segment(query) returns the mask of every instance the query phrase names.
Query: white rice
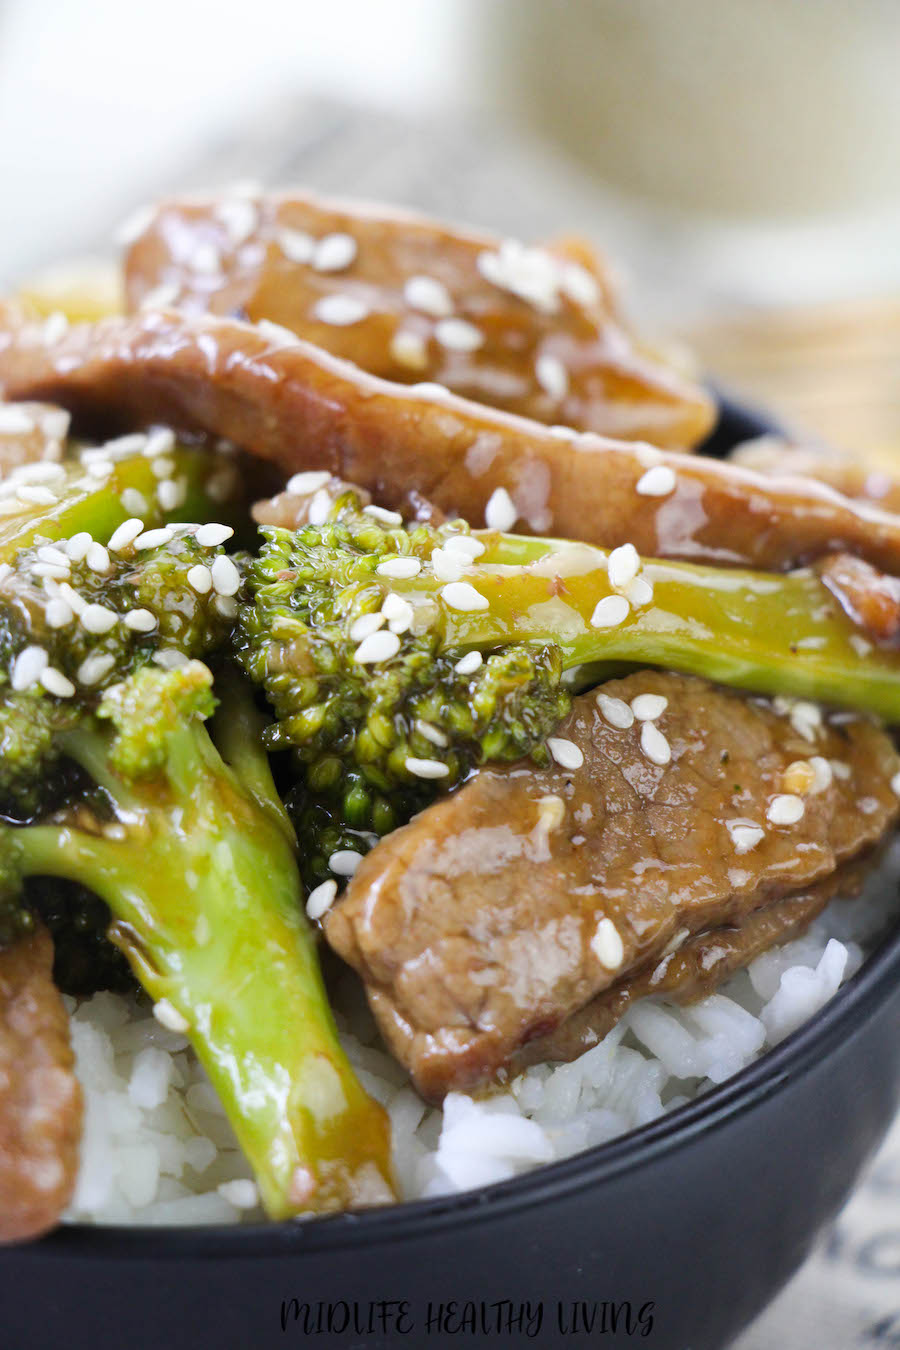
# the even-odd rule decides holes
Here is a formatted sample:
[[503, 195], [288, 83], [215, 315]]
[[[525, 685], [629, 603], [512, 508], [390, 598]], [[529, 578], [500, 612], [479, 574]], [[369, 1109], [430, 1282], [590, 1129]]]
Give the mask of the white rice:
[[[358, 982], [348, 973], [337, 992], [338, 1018], [345, 1046], [365, 1088], [385, 1106], [391, 1117], [397, 1175], [405, 1199], [439, 1195], [503, 1180], [615, 1138], [695, 1098], [743, 1068], [819, 1011], [860, 965], [896, 904], [896, 883], [886, 886], [884, 868], [858, 900], [833, 902], [803, 936], [761, 956], [702, 1001], [683, 1009], [659, 999], [641, 999], [610, 1034], [572, 1064], [534, 1066], [487, 1100], [451, 1093], [438, 1111], [420, 1100], [402, 1069], [381, 1047]], [[70, 1008], [78, 1075], [85, 1091], [86, 1110], [80, 1174], [67, 1221], [160, 1225], [260, 1221], [250, 1174], [217, 1098], [183, 1036], [163, 1028], [146, 1007], [129, 998], [103, 993]], [[889, 868], [892, 878], [900, 871], [900, 847], [894, 846]]]

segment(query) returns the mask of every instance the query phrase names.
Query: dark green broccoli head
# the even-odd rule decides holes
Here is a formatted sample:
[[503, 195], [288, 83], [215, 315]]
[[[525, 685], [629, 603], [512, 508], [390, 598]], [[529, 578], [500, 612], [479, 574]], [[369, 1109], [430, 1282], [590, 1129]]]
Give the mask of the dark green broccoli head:
[[[451, 788], [479, 764], [543, 754], [542, 743], [568, 709], [569, 698], [560, 685], [562, 666], [559, 650], [552, 642], [508, 642], [483, 655], [447, 646], [444, 611], [428, 594], [406, 600], [396, 593], [392, 579], [430, 569], [447, 577], [454, 556], [471, 558], [481, 547], [463, 522], [404, 528], [384, 520], [385, 513], [361, 510], [352, 492], [338, 502], [328, 523], [292, 531], [266, 527], [261, 555], [247, 564], [247, 603], [241, 605], [237, 642], [244, 668], [265, 691], [278, 719], [266, 732], [269, 749], [293, 748], [302, 767], [303, 782], [292, 798], [295, 820], [322, 823], [311, 831], [314, 850], [323, 852], [346, 829], [384, 834], [428, 802], [438, 788]], [[307, 848], [311, 835], [299, 824]]]

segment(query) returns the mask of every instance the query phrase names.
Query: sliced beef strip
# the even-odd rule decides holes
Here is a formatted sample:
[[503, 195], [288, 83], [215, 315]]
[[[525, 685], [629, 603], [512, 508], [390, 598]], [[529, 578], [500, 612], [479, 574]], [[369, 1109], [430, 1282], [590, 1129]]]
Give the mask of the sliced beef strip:
[[841, 549], [860, 555], [885, 571], [900, 574], [900, 518], [852, 501], [808, 480], [766, 478], [717, 461], [553, 429], [445, 394], [380, 381], [300, 340], [283, 344], [251, 325], [234, 320], [156, 312], [73, 327], [56, 342], [48, 342], [40, 326], [18, 321], [12, 308], [0, 309], [0, 383], [10, 398], [56, 398], [96, 430], [165, 422], [184, 432], [222, 436], [290, 473], [322, 468], [369, 491], [380, 505], [402, 509], [412, 488], [447, 514], [459, 514], [478, 527], [497, 488], [508, 490], [519, 528], [597, 542], [609, 547], [631, 541], [642, 555], [780, 569]]
[[14, 1241], [36, 1236], [54, 1226], [73, 1193], [78, 1167], [78, 1153], [82, 1120], [82, 1094], [74, 1072], [67, 1013], [52, 979], [53, 948], [49, 933], [44, 928], [0, 951], [0, 1241]]
[[[766, 950], [801, 935], [835, 896], [848, 899], [855, 895], [870, 862], [863, 865], [855, 861], [840, 867], [828, 879], [807, 889], [786, 896], [743, 916], [737, 923], [719, 926], [691, 936], [684, 929], [672, 939], [671, 949], [609, 987], [547, 1035], [524, 1044], [511, 1058], [509, 1069], [513, 1074], [535, 1063], [571, 1061], [603, 1039], [634, 1001], [653, 994], [684, 1005], [712, 993], [726, 979]], [[867, 859], [880, 857], [883, 851], [876, 849]]]
[[[404, 384], [435, 380], [459, 395], [544, 422], [680, 448], [696, 445], [712, 427], [714, 406], [704, 391], [674, 370], [638, 350], [612, 306], [609, 281], [593, 257], [585, 267], [583, 246], [527, 250], [487, 234], [452, 228], [412, 214], [298, 195], [265, 195], [254, 201], [213, 198], [163, 202], [126, 257], [126, 299], [133, 310], [160, 297], [188, 313], [212, 313], [273, 322], [375, 375]], [[340, 305], [358, 307], [359, 318], [341, 319]]]
[[825, 585], [838, 600], [851, 620], [880, 645], [894, 647], [900, 643], [900, 579], [882, 573], [863, 560], [852, 555], [843, 553], [827, 556], [816, 565]]
[[[604, 686], [601, 694], [629, 702], [640, 694], [660, 694], [668, 703], [655, 724], [670, 748], [671, 762], [658, 765], [641, 747], [652, 743], [639, 720], [621, 730], [606, 720], [593, 694], [581, 696], [557, 736], [573, 740], [585, 755], [581, 768], [490, 767], [379, 843], [362, 863], [324, 924], [327, 941], [363, 976], [370, 1004], [388, 1044], [429, 1099], [490, 1080], [528, 1041], [547, 1036], [617, 980], [658, 957], [681, 929], [691, 934], [725, 924], [829, 877], [838, 865], [875, 843], [897, 816], [898, 802], [890, 782], [900, 762], [887, 733], [866, 719], [809, 720], [688, 677], [645, 670]], [[802, 818], [795, 824], [774, 824], [767, 812], [788, 816], [798, 789], [805, 790]]]
[[900, 480], [866, 458], [826, 444], [811, 445], [796, 443], [779, 436], [764, 436], [737, 446], [729, 457], [731, 462], [760, 474], [775, 477], [808, 477], [828, 485], [847, 497], [870, 502], [887, 511], [900, 512]]

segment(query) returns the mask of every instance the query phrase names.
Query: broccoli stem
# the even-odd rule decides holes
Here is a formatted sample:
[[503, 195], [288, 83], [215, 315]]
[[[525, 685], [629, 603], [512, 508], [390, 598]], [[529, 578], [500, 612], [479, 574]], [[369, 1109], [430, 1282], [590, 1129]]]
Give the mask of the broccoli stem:
[[[149, 529], [173, 520], [202, 522], [214, 519], [234, 524], [234, 495], [230, 505], [223, 505], [216, 489], [210, 492], [210, 481], [224, 469], [221, 460], [206, 450], [177, 445], [166, 455], [174, 464], [170, 477], [183, 484], [184, 496], [176, 510], [164, 511], [155, 497], [158, 486], [151, 460], [139, 453], [112, 459], [112, 470], [103, 480], [91, 476], [79, 460], [69, 460], [59, 465], [65, 476], [53, 485], [57, 501], [41, 505], [19, 503], [19, 509], [3, 515], [0, 525], [0, 563], [13, 563], [19, 551], [31, 546], [37, 537], [53, 541], [85, 531], [103, 542], [126, 520], [137, 514]], [[122, 495], [129, 489], [141, 495], [145, 509], [136, 511], [123, 504]], [[14, 499], [6, 499], [3, 507], [9, 507]]]
[[[386, 1114], [361, 1088], [339, 1042], [319, 969], [313, 934], [305, 919], [291, 831], [267, 769], [265, 754], [248, 739], [241, 754], [243, 764], [255, 757], [252, 788], [246, 789], [220, 756], [202, 720], [184, 720], [168, 735], [165, 774], [121, 783], [107, 758], [109, 732], [85, 727], [65, 736], [65, 749], [99, 779], [113, 800], [113, 822], [92, 832], [72, 824], [44, 824], [4, 831], [17, 848], [20, 874], [67, 878], [90, 888], [108, 904], [115, 918], [110, 933], [150, 996], [172, 1005], [218, 1093], [256, 1175], [264, 1207], [272, 1218], [341, 1209], [377, 1194], [390, 1196], [389, 1134]], [[249, 725], [252, 716], [229, 689], [221, 724]]]
[[870, 711], [892, 722], [900, 722], [900, 654], [868, 644], [813, 571], [805, 569], [785, 575], [652, 560], [644, 561], [639, 576], [653, 586], [653, 599], [611, 627], [592, 627], [591, 618], [599, 601], [615, 593], [608, 575], [608, 552], [585, 544], [482, 532], [475, 534], [487, 547], [463, 578], [488, 601], [487, 609], [462, 612], [438, 599], [444, 584], [425, 570], [412, 580], [392, 580], [383, 587], [408, 598], [430, 596], [435, 599], [442, 649], [489, 649], [512, 642], [539, 640], [557, 644], [567, 670], [584, 667], [584, 684], [596, 683], [597, 664], [630, 663], [661, 666], [763, 694], [790, 695]]

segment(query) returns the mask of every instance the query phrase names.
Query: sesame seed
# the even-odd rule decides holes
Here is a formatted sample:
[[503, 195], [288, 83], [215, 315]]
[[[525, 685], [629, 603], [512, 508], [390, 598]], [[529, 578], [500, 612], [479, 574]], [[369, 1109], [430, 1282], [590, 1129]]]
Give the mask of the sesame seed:
[[641, 495], [654, 496], [665, 496], [670, 494], [676, 486], [676, 480], [674, 472], [668, 465], [656, 465], [645, 472], [637, 482], [635, 490]]
[[114, 471], [114, 462], [109, 459], [103, 458], [101, 459], [93, 459], [85, 465], [86, 471], [90, 477], [98, 479], [104, 479], [109, 477]]
[[24, 409], [14, 404], [1, 404], [0, 409], [0, 435], [18, 435], [29, 434], [35, 430], [35, 424], [33, 416]]
[[196, 564], [187, 571], [187, 581], [193, 590], [202, 595], [207, 594], [212, 588], [213, 583], [212, 574], [209, 568], [202, 564]]
[[31, 505], [54, 505], [58, 499], [57, 494], [43, 486], [25, 484], [16, 487], [16, 495], [21, 502]]
[[308, 264], [312, 262], [313, 257], [316, 246], [316, 240], [307, 232], [287, 227], [283, 227], [276, 232], [275, 241], [282, 254], [290, 261], [297, 264]]
[[505, 239], [496, 251], [484, 251], [477, 256], [476, 264], [481, 275], [492, 284], [517, 296], [545, 313], [553, 313], [559, 308], [558, 289], [560, 278], [560, 262], [542, 249], [528, 247], [514, 239]]
[[405, 761], [405, 766], [408, 772], [417, 777], [424, 779], [438, 779], [449, 775], [449, 767], [440, 761], [429, 759], [422, 759], [408, 756]]
[[549, 794], [538, 799], [538, 827], [547, 832], [558, 829], [562, 824], [565, 818], [566, 810], [565, 803], [561, 797], [555, 794]]
[[139, 608], [128, 611], [124, 616], [123, 622], [127, 628], [134, 632], [149, 633], [157, 627], [157, 621], [152, 612], [144, 608]]
[[352, 624], [349, 630], [349, 639], [354, 642], [361, 642], [372, 634], [378, 631], [387, 621], [387, 616], [383, 613], [367, 613], [358, 617]]
[[90, 547], [94, 541], [90, 533], [82, 531], [75, 534], [65, 543], [65, 549], [68, 556], [73, 562], [80, 562], [84, 560]]
[[165, 511], [172, 511], [183, 505], [186, 498], [186, 483], [183, 479], [179, 480], [166, 479], [158, 484], [156, 494], [157, 500], [161, 508]]
[[72, 416], [65, 409], [49, 408], [41, 414], [40, 421], [41, 429], [46, 437], [53, 442], [61, 442], [67, 438]]
[[47, 666], [40, 676], [40, 682], [45, 690], [56, 697], [65, 698], [71, 698], [76, 692], [75, 686], [64, 674], [54, 667]]
[[31, 482], [58, 482], [65, 478], [65, 470], [59, 463], [38, 462], [22, 465], [13, 470], [13, 476], [16, 483]]
[[403, 289], [404, 300], [408, 306], [437, 319], [448, 318], [453, 314], [453, 301], [445, 285], [436, 278], [425, 275], [414, 275], [407, 280]]
[[74, 613], [67, 601], [57, 596], [49, 601], [45, 609], [45, 621], [50, 629], [59, 629], [67, 626], [74, 620]]
[[671, 761], [671, 750], [668, 740], [652, 721], [645, 721], [641, 728], [641, 747], [643, 754], [653, 763], [663, 767]]
[[803, 817], [805, 810], [804, 802], [800, 797], [794, 794], [778, 794], [772, 798], [767, 810], [767, 818], [775, 825], [791, 825], [796, 823]]
[[633, 608], [638, 609], [652, 603], [654, 596], [653, 586], [644, 577], [636, 577], [624, 587], [624, 594]]
[[62, 340], [69, 328], [69, 320], [63, 311], [54, 311], [48, 316], [43, 325], [42, 340], [45, 344], [52, 345]]
[[[82, 456], [83, 461], [87, 462], [90, 458], [111, 461], [131, 456], [144, 451], [150, 440], [149, 434], [144, 432], [135, 432], [111, 439], [101, 445], [85, 451]], [[168, 432], [169, 436], [174, 440], [173, 433]]]
[[98, 635], [103, 634], [111, 630], [118, 621], [118, 616], [115, 611], [103, 605], [95, 603], [89, 603], [79, 617], [81, 624], [87, 632]]
[[115, 658], [109, 653], [94, 653], [86, 658], [81, 664], [77, 672], [77, 679], [80, 684], [86, 687], [92, 687], [101, 681], [113, 668], [115, 664]]
[[[831, 759], [829, 762], [834, 776], [844, 781], [849, 780], [852, 775], [851, 767], [846, 763], [837, 759]], [[896, 775], [898, 782], [900, 782], [900, 775]], [[894, 786], [893, 778], [890, 786]]]
[[113, 552], [118, 552], [134, 543], [134, 541], [144, 530], [143, 520], [134, 516], [122, 523], [114, 532], [108, 542], [107, 548]]
[[37, 550], [37, 556], [41, 561], [53, 564], [57, 566], [61, 566], [67, 570], [71, 569], [71, 562], [67, 555], [57, 548], [51, 545], [41, 545]]
[[662, 715], [668, 705], [668, 700], [665, 696], [648, 693], [635, 696], [630, 705], [636, 719], [643, 721], [655, 720]]
[[212, 584], [218, 595], [229, 597], [235, 595], [241, 585], [241, 578], [239, 570], [233, 561], [225, 555], [219, 555], [212, 563], [211, 572]]
[[459, 581], [469, 566], [470, 561], [466, 555], [457, 550], [451, 551], [445, 548], [436, 547], [431, 551], [431, 563], [434, 574], [437, 579], [446, 582], [452, 582]]
[[635, 719], [633, 710], [624, 700], [598, 692], [596, 699], [596, 703], [605, 721], [618, 729], [626, 729], [632, 726]]
[[584, 756], [579, 746], [569, 739], [557, 737], [550, 737], [547, 741], [547, 747], [553, 759], [563, 768], [573, 770], [580, 768], [584, 762]]
[[172, 527], [167, 526], [149, 530], [136, 537], [134, 544], [135, 550], [142, 551], [162, 546], [169, 543], [175, 535]]
[[595, 607], [590, 622], [593, 628], [605, 628], [617, 626], [627, 618], [630, 611], [629, 601], [624, 596], [616, 595], [610, 595], [600, 600]]
[[237, 603], [233, 597], [217, 595], [214, 602], [216, 611], [224, 618], [228, 619], [232, 619], [236, 617], [238, 610]]
[[215, 208], [215, 214], [224, 227], [231, 245], [236, 247], [247, 240], [254, 232], [258, 223], [258, 210], [252, 202], [238, 198], [229, 198], [219, 203]]
[[330, 855], [328, 863], [329, 869], [337, 875], [349, 877], [353, 875], [364, 857], [360, 852], [350, 849], [337, 850], [337, 851]]
[[315, 244], [312, 260], [312, 267], [319, 272], [334, 272], [344, 270], [352, 264], [357, 255], [357, 242], [350, 234], [340, 232], [326, 235]]
[[240, 1178], [221, 1183], [217, 1187], [218, 1194], [237, 1209], [246, 1210], [255, 1208], [259, 1203], [259, 1192], [255, 1183], [251, 1179]]
[[122, 492], [120, 500], [123, 509], [136, 516], [145, 516], [148, 510], [148, 504], [143, 494], [135, 488], [129, 487]]
[[736, 820], [725, 822], [736, 853], [743, 854], [753, 849], [764, 837], [764, 830], [755, 823]]
[[87, 567], [96, 573], [103, 574], [109, 571], [111, 566], [108, 550], [100, 542], [95, 541], [89, 545], [85, 557]]
[[78, 614], [82, 613], [85, 608], [87, 603], [80, 594], [75, 590], [66, 582], [62, 582], [58, 588], [58, 593], [71, 607], [74, 613]]
[[435, 337], [442, 346], [449, 350], [461, 352], [473, 352], [482, 346], [485, 340], [482, 331], [473, 324], [458, 317], [440, 319], [435, 327]]
[[899, 771], [893, 775], [890, 781], [890, 785], [891, 789], [896, 795], [900, 796], [900, 771]]
[[32, 645], [23, 649], [16, 658], [11, 670], [10, 681], [13, 690], [19, 692], [23, 691], [29, 688], [38, 680], [48, 664], [48, 656], [43, 647]]
[[482, 665], [483, 659], [482, 655], [478, 650], [473, 650], [466, 654], [455, 664], [454, 669], [457, 673], [468, 675], [473, 673]]
[[151, 466], [151, 471], [154, 477], [159, 480], [171, 477], [175, 469], [175, 461], [166, 455], [159, 455], [153, 459]]
[[391, 659], [399, 652], [401, 644], [399, 637], [394, 633], [382, 631], [377, 631], [364, 639], [357, 648], [354, 655], [354, 660], [360, 664], [374, 664]]
[[390, 631], [396, 634], [402, 634], [410, 628], [414, 618], [414, 610], [412, 605], [405, 599], [391, 592], [385, 599], [382, 605], [382, 612], [388, 620]]
[[337, 894], [337, 883], [332, 879], [328, 879], [317, 886], [310, 892], [306, 902], [306, 913], [311, 920], [317, 920], [325, 914], [334, 902]]
[[411, 369], [420, 370], [426, 368], [428, 361], [427, 345], [424, 339], [418, 334], [406, 329], [400, 329], [395, 332], [390, 341], [389, 347], [390, 355], [398, 364]]
[[313, 317], [323, 323], [335, 326], [350, 326], [366, 318], [370, 312], [368, 306], [356, 297], [341, 293], [334, 293], [322, 297], [314, 306]]
[[194, 536], [196, 543], [203, 547], [214, 547], [223, 543], [233, 536], [234, 532], [232, 527], [223, 524], [211, 522], [200, 526]]
[[441, 596], [449, 608], [462, 612], [471, 612], [487, 610], [489, 606], [489, 601], [467, 582], [454, 581], [442, 587]]
[[832, 784], [834, 775], [831, 763], [822, 756], [813, 756], [808, 759], [816, 777], [811, 790], [814, 795], [827, 790]]
[[33, 577], [40, 579], [50, 579], [59, 581], [68, 579], [71, 575], [70, 570], [71, 566], [68, 562], [64, 565], [45, 563], [33, 564], [30, 570]]
[[636, 577], [641, 565], [641, 560], [633, 544], [627, 543], [612, 550], [608, 558], [608, 572], [610, 584], [617, 588], [625, 587]]
[[317, 526], [326, 522], [333, 505], [333, 501], [327, 490], [321, 489], [315, 493], [310, 502], [307, 511], [308, 520], [311, 525]]
[[502, 487], [497, 487], [490, 496], [485, 509], [485, 520], [489, 529], [500, 530], [511, 530], [515, 523], [517, 518], [517, 510], [508, 491]]
[[376, 569], [378, 575], [396, 579], [409, 579], [416, 576], [420, 572], [422, 564], [418, 558], [404, 556], [402, 557], [390, 558], [379, 564]]
[[485, 546], [481, 541], [470, 535], [453, 535], [446, 539], [443, 549], [464, 554], [474, 560], [486, 551]]
[[569, 387], [569, 377], [565, 366], [559, 358], [546, 352], [538, 357], [535, 364], [535, 374], [538, 383], [547, 395], [556, 400], [561, 400], [567, 395]]
[[185, 1033], [190, 1029], [190, 1023], [174, 1006], [168, 999], [163, 998], [155, 1002], [153, 1006], [153, 1014], [157, 1021], [169, 1030], [176, 1032]]
[[188, 657], [180, 650], [173, 648], [163, 648], [154, 653], [152, 661], [161, 668], [167, 670], [172, 670], [180, 668], [188, 664]]
[[193, 246], [190, 253], [189, 262], [194, 271], [202, 275], [213, 275], [221, 271], [221, 257], [217, 246], [212, 240], [199, 240]]
[[151, 460], [161, 456], [167, 455], [175, 448], [175, 435], [171, 428], [165, 427], [155, 427], [145, 434], [137, 433], [131, 436], [122, 438], [113, 444], [121, 446], [127, 442], [129, 454], [140, 448], [139, 441], [143, 443], [143, 455]]
[[290, 493], [300, 495], [312, 493], [325, 486], [330, 480], [331, 476], [330, 471], [305, 471], [294, 474], [287, 482], [285, 490]]
[[422, 719], [416, 719], [414, 724], [417, 731], [427, 740], [432, 744], [440, 748], [446, 748], [449, 743], [447, 736], [436, 727]]
[[398, 526], [403, 524], [403, 516], [398, 512], [390, 510], [374, 505], [368, 505], [363, 508], [363, 513], [368, 515], [386, 524], [393, 526]]
[[414, 393], [421, 397], [437, 400], [442, 400], [450, 393], [449, 389], [444, 385], [434, 381], [424, 381], [409, 386], [409, 391]]
[[604, 917], [599, 922], [590, 943], [591, 947], [600, 963], [607, 969], [613, 971], [619, 969], [624, 959], [624, 945], [621, 937], [616, 927], [608, 917]]
[[581, 264], [574, 262], [567, 262], [562, 264], [559, 287], [569, 299], [575, 303], [587, 307], [595, 306], [599, 300], [599, 288], [596, 278]]
[[804, 795], [813, 788], [816, 780], [816, 774], [811, 764], [806, 760], [798, 760], [789, 764], [781, 776], [781, 786], [784, 792], [791, 794]]

